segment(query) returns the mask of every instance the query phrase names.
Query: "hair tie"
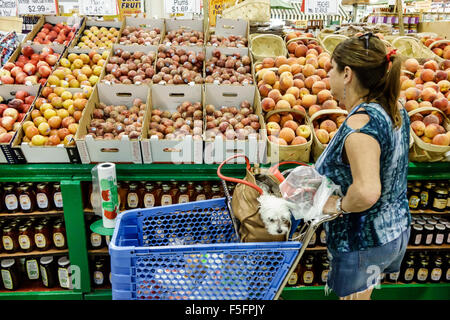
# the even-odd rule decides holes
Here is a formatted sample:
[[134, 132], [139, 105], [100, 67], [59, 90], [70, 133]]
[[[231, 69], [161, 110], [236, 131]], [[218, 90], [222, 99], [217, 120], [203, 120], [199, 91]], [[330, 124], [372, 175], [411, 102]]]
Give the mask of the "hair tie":
[[388, 62], [391, 62], [391, 57], [397, 54], [397, 49], [394, 49], [392, 50], [388, 53], [387, 53], [386, 57]]

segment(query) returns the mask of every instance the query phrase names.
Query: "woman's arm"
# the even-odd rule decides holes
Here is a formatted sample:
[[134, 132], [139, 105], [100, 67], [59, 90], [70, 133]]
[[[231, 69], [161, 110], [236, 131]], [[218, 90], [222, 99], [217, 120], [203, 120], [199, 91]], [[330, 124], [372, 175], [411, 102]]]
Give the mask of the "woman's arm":
[[[352, 133], [347, 138], [345, 144], [345, 150], [352, 174], [353, 181], [342, 200], [341, 209], [347, 212], [362, 212], [372, 207], [379, 199], [381, 192], [380, 169], [379, 165], [380, 159], [380, 147], [378, 142], [375, 138], [363, 133]], [[367, 115], [355, 115], [348, 119], [347, 124], [353, 128], [361, 128], [368, 122], [369, 118]], [[337, 213], [336, 206], [337, 196], [331, 196], [327, 202], [323, 211], [327, 214], [333, 214]]]

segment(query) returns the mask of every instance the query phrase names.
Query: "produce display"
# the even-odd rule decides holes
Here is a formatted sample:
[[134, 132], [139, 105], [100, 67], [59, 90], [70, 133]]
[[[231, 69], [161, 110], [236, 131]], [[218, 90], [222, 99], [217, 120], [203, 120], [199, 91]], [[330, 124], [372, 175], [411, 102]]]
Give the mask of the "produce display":
[[214, 140], [217, 136], [222, 136], [224, 140], [246, 140], [250, 134], [258, 133], [260, 128], [260, 120], [250, 102], [246, 101], [241, 102], [240, 107], [234, 106], [228, 107], [224, 106], [220, 107], [209, 104], [205, 106], [206, 118], [206, 140]]
[[194, 51], [174, 47], [160, 46], [158, 50], [156, 65], [156, 73], [152, 79], [154, 84], [162, 83], [163, 82], [169, 84], [185, 84], [193, 82], [197, 84], [203, 83], [203, 65], [205, 58], [205, 54], [202, 52], [195, 53]]
[[114, 106], [105, 104], [100, 102], [93, 112], [91, 121], [88, 130], [88, 134], [92, 135], [95, 139], [102, 140], [120, 140], [125, 134], [131, 139], [136, 139], [141, 135], [145, 112], [146, 104], [140, 99], [133, 99], [133, 106], [129, 108], [124, 105]]
[[203, 115], [202, 104], [199, 102], [193, 102], [186, 101], [177, 106], [177, 112], [163, 111], [156, 108], [152, 109], [149, 127], [149, 136], [157, 135], [158, 139], [177, 140], [181, 140], [188, 135], [192, 135], [194, 140], [202, 140], [203, 126]]
[[163, 41], [163, 45], [170, 44], [176, 46], [182, 46], [191, 45], [204, 46], [204, 33], [201, 31], [188, 30], [184, 28], [179, 29], [170, 31], [167, 32]]
[[74, 88], [93, 87], [98, 82], [103, 70], [103, 67], [109, 54], [109, 51], [104, 51], [101, 54], [94, 50], [91, 50], [88, 54], [84, 53], [79, 54], [73, 53], [69, 53], [66, 58], [61, 59], [58, 66], [48, 78], [47, 86], [70, 88]]
[[[426, 46], [430, 48], [436, 55], [445, 59], [450, 59], [450, 41], [441, 37], [432, 38], [428, 36], [425, 36], [421, 38], [421, 42]], [[439, 43], [438, 43], [432, 47], [431, 46], [434, 42], [439, 41]]]
[[136, 27], [132, 26], [128, 26], [124, 28], [124, 29], [118, 42], [123, 45], [129, 45], [133, 44], [144, 45], [156, 45], [160, 44], [161, 40], [161, 30], [158, 28]]
[[31, 85], [36, 84], [45, 84], [52, 71], [52, 70], [57, 63], [61, 55], [49, 47], [44, 47], [39, 53], [35, 52], [33, 48], [30, 45], [21, 47], [21, 53], [15, 62], [7, 62], [0, 71], [0, 80], [2, 84], [27, 84]]
[[251, 72], [251, 61], [250, 57], [246, 55], [242, 56], [238, 53], [227, 55], [222, 53], [218, 50], [214, 50], [210, 59], [205, 64], [205, 72], [206, 74], [205, 83], [230, 84], [253, 84], [253, 78]]
[[97, 49], [102, 48], [111, 48], [113, 44], [117, 42], [121, 31], [113, 27], [110, 28], [104, 27], [91, 26], [91, 27], [85, 29], [76, 46], [83, 48]]
[[100, 81], [104, 82], [130, 84], [151, 83], [154, 76], [155, 75], [154, 64], [156, 53], [154, 52], [145, 53], [141, 51], [130, 52], [117, 47], [112, 55], [106, 65], [106, 76]]
[[[422, 66], [416, 59], [410, 58], [405, 61], [404, 65], [406, 72], [404, 72], [400, 79], [401, 83], [401, 98], [405, 99], [405, 109], [409, 112], [422, 107], [433, 107], [438, 109], [443, 112], [446, 116], [450, 116], [450, 82], [448, 81], [450, 74], [450, 60], [445, 60], [439, 64], [433, 60], [426, 61]], [[437, 111], [425, 111], [411, 115], [411, 127], [417, 136], [427, 143], [448, 146], [450, 143], [450, 133], [445, 129], [443, 115]]]
[[45, 23], [36, 36], [32, 41], [33, 43], [40, 44], [50, 44], [55, 43], [62, 44], [68, 46], [73, 39], [75, 35], [76, 29], [75, 27], [70, 27], [66, 24], [60, 23], [53, 25], [49, 23]]
[[226, 37], [225, 36], [211, 35], [210, 39], [207, 44], [208, 45], [216, 46], [233, 47], [247, 47], [248, 43], [248, 39], [246, 37], [240, 36], [235, 36], [233, 35]]
[[42, 97], [36, 98], [35, 107], [31, 112], [30, 117], [23, 124], [23, 142], [28, 142], [33, 146], [41, 146], [45, 145], [54, 146], [58, 145], [62, 143], [66, 146], [70, 146], [75, 144], [74, 137], [77, 131], [79, 122], [83, 111], [92, 92], [92, 87], [86, 87], [78, 91], [70, 91], [66, 88], [60, 87], [55, 88], [47, 87], [43, 87], [41, 94]]
[[15, 98], [7, 100], [0, 96], [0, 143], [9, 143], [19, 128], [26, 115], [30, 109], [35, 97], [35, 96], [30, 95], [27, 91], [20, 90], [15, 93]]

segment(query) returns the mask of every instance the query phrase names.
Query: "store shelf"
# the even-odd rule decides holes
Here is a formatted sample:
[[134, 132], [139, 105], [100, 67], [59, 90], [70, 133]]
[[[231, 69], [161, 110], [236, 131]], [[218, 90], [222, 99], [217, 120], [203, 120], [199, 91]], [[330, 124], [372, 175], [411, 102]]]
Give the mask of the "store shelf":
[[86, 300], [112, 300], [112, 290], [110, 289], [95, 289], [93, 292], [84, 294], [84, 299]]
[[9, 258], [18, 258], [32, 256], [42, 256], [57, 255], [61, 255], [68, 254], [69, 250], [67, 249], [63, 250], [51, 249], [53, 250], [41, 251], [37, 251], [37, 250], [25, 253], [24, 252], [8, 253], [1, 253], [0, 255], [0, 259]]
[[[433, 245], [425, 246], [427, 245], [421, 246], [409, 246], [408, 245], [407, 250], [450, 250], [450, 245], [446, 244], [441, 244], [443, 245]], [[306, 247], [306, 251], [326, 251], [327, 249], [326, 247], [322, 246], [315, 246], [317, 247], [307, 248]]]
[[95, 255], [109, 255], [109, 251], [108, 247], [103, 248], [94, 250], [88, 250], [88, 254]]
[[413, 214], [423, 214], [440, 215], [445, 215], [450, 214], [450, 211], [439, 212], [427, 209], [425, 210], [410, 210], [410, 213]]
[[16, 212], [18, 213], [0, 213], [0, 218], [4, 217], [9, 218], [31, 217], [34, 216], [56, 216], [63, 215], [63, 211], [59, 211], [54, 210], [50, 211], [42, 212], [38, 211], [29, 213]]
[[7, 291], [9, 292], [4, 291], [0, 292], [0, 300], [83, 300], [83, 294], [80, 292], [76, 292], [71, 290], [65, 291], [60, 290], [48, 291], [39, 291], [35, 290], [31, 291]]

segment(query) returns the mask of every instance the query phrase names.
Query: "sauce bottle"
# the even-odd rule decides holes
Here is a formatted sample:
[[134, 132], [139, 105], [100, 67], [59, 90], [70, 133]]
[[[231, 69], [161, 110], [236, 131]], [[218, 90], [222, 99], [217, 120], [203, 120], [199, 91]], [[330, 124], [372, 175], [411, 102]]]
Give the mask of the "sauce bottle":
[[146, 208], [151, 208], [155, 206], [156, 205], [155, 192], [153, 184], [149, 183], [146, 183], [144, 187], [143, 198], [143, 207]]
[[39, 251], [45, 251], [49, 249], [51, 244], [49, 232], [48, 228], [44, 221], [34, 227], [34, 241], [36, 246]]
[[50, 197], [50, 194], [48, 186], [46, 183], [38, 183], [36, 187], [36, 202], [37, 210], [42, 212], [49, 211], [51, 208], [51, 202], [49, 201]]
[[187, 203], [191, 201], [191, 199], [190, 199], [187, 186], [185, 184], [181, 184], [179, 188], [179, 193], [177, 198], [176, 203], [180, 204], [183, 203]]
[[429, 208], [430, 198], [430, 197], [432, 193], [432, 184], [430, 183], [426, 183], [424, 187], [421, 191], [420, 196], [420, 200], [419, 209], [420, 209], [424, 210]]
[[207, 199], [211, 199], [212, 197], [212, 192], [210, 183], [207, 181], [203, 181], [202, 184], [206, 198]]
[[18, 187], [18, 192], [20, 208], [23, 213], [29, 213], [35, 211], [35, 203], [34, 198], [35, 200], [35, 195], [28, 185], [24, 184], [23, 184]]
[[419, 209], [418, 208], [420, 201], [420, 189], [416, 187], [414, 187], [410, 195], [409, 202], [409, 208], [413, 210]]
[[310, 286], [314, 284], [315, 276], [313, 268], [313, 260], [309, 259], [307, 259], [302, 273], [301, 274], [300, 279], [300, 283], [301, 285]]
[[124, 182], [119, 182], [118, 180], [117, 185], [118, 191], [119, 209], [119, 211], [125, 211], [126, 209], [127, 203], [128, 185]]
[[140, 201], [138, 193], [138, 185], [135, 183], [130, 183], [127, 196], [127, 204], [126, 206], [127, 210], [132, 209], [140, 208], [142, 207]]
[[215, 199], [224, 197], [224, 194], [223, 194], [219, 185], [215, 184], [211, 187], [211, 199]]
[[173, 202], [172, 196], [170, 192], [171, 190], [170, 186], [167, 184], [163, 184], [162, 187], [161, 202], [161, 206], [164, 206], [171, 205]]
[[297, 285], [299, 279], [298, 276], [300, 267], [300, 263], [298, 263], [298, 264], [293, 271], [290, 276], [287, 283], [287, 286], [292, 287]]
[[407, 259], [405, 262], [401, 271], [401, 282], [406, 283], [411, 283], [413, 280], [415, 276], [414, 259], [410, 256], [409, 255]]
[[27, 276], [28, 279], [31, 280], [38, 280], [40, 277], [39, 267], [38, 258], [34, 257], [27, 257], [25, 260], [25, 269]]
[[430, 282], [437, 283], [438, 283], [441, 281], [442, 275], [442, 258], [440, 257], [436, 257], [434, 260], [430, 273]]
[[[99, 234], [94, 232], [88, 227], [89, 240], [90, 248], [93, 250], [100, 249], [104, 247], [105, 246], [104, 237]], [[90, 220], [89, 225], [101, 219], [103, 219], [99, 216], [96, 215]]]
[[195, 201], [202, 201], [207, 199], [206, 196], [206, 192], [205, 194], [204, 187], [200, 184], [198, 184], [195, 188], [196, 193], [195, 194]]
[[95, 287], [99, 287], [103, 286], [107, 277], [105, 270], [105, 267], [103, 259], [99, 259], [95, 262], [95, 266], [93, 274], [93, 279], [94, 285]]
[[19, 201], [15, 191], [15, 186], [11, 184], [5, 186], [3, 196], [3, 202], [8, 213], [15, 213], [19, 211]]
[[169, 190], [171, 197], [172, 195], [172, 204], [174, 204], [178, 203], [178, 197], [180, 193], [179, 186], [177, 181], [172, 181], [170, 184], [170, 192]]
[[441, 183], [435, 188], [434, 193], [434, 197], [432, 207], [433, 211], [444, 212], [447, 206], [448, 196], [448, 190], [445, 184]]
[[20, 247], [23, 252], [30, 252], [34, 250], [34, 232], [32, 231], [32, 227], [26, 224], [19, 227], [19, 231], [18, 240]]
[[71, 277], [69, 267], [70, 267], [70, 263], [69, 259], [65, 256], [58, 259], [58, 278], [59, 284], [61, 288], [70, 289], [71, 289], [72, 285]]
[[53, 256], [45, 256], [40, 258], [39, 263], [39, 268], [43, 286], [49, 288], [53, 288], [56, 284], [56, 264], [55, 264]]
[[416, 278], [416, 282], [420, 283], [424, 283], [428, 280], [429, 272], [428, 268], [429, 262], [424, 258], [422, 258], [420, 262], [420, 266], [418, 270], [417, 271]]
[[422, 225], [418, 224], [412, 224], [411, 228], [411, 232], [410, 241], [409, 240], [410, 245], [418, 246], [422, 244], [423, 237], [423, 233], [424, 229]]
[[56, 220], [54, 224], [53, 225], [53, 232], [52, 236], [54, 245], [57, 249], [62, 250], [67, 248], [66, 233], [66, 232], [64, 224], [61, 220]]
[[12, 253], [16, 252], [19, 248], [18, 238], [17, 236], [17, 232], [14, 225], [8, 225], [10, 226], [5, 226], [3, 229], [2, 242], [3, 250], [8, 253]]
[[20, 271], [15, 259], [5, 259], [1, 261], [1, 273], [3, 285], [6, 290], [10, 290], [13, 291], [17, 290], [20, 284]]
[[322, 258], [320, 264], [320, 266], [318, 274], [318, 280], [321, 285], [325, 285], [327, 281], [328, 276], [330, 269], [330, 264], [328, 260], [326, 253]]
[[63, 210], [63, 200], [60, 185], [58, 182], [53, 184], [53, 202], [55, 209], [59, 211], [62, 210]]
[[187, 189], [190, 201], [194, 201], [195, 199], [195, 187], [194, 182], [188, 182], [187, 187]]

